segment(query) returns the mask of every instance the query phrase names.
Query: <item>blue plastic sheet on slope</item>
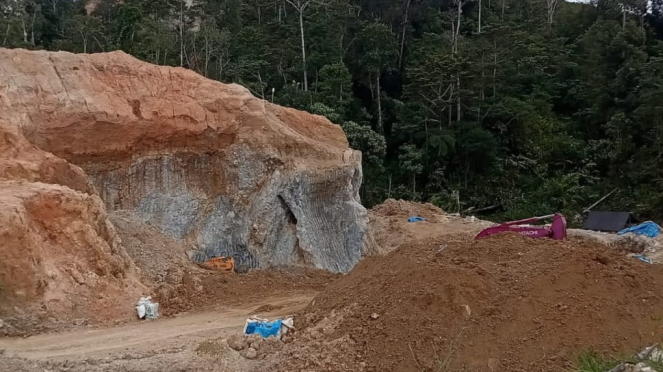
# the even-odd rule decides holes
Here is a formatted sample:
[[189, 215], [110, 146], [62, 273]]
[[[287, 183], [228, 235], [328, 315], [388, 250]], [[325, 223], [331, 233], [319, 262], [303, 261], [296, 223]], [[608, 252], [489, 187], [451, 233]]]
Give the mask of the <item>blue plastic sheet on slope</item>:
[[425, 221], [425, 218], [417, 216], [411, 216], [413, 217], [409, 217], [408, 221], [411, 222], [418, 222]]
[[260, 334], [263, 338], [267, 338], [272, 336], [277, 337], [282, 324], [282, 318], [274, 321], [268, 322], [257, 321], [248, 323], [246, 327], [245, 335], [255, 334]]
[[653, 261], [649, 258], [643, 255], [636, 255], [632, 257], [635, 258], [641, 261], [651, 264], [653, 264]]
[[628, 233], [632, 233], [638, 235], [642, 235], [653, 238], [658, 236], [660, 232], [660, 226], [653, 222], [649, 221], [641, 224], [624, 229], [618, 232], [618, 235], [622, 235]]

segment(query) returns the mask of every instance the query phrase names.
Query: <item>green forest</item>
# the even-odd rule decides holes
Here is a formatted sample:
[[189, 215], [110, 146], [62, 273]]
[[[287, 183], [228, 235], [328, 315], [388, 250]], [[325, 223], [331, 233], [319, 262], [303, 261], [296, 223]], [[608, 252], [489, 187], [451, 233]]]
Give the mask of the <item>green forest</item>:
[[323, 115], [343, 128], [352, 147], [363, 152], [364, 183], [360, 196], [368, 207], [391, 197], [432, 202], [449, 212], [484, 213], [496, 219], [511, 219], [562, 211], [572, 223], [580, 218], [584, 209], [611, 192], [600, 208], [635, 212], [642, 218], [663, 218], [663, 0], [598, 0], [587, 4], [553, 0], [140, 0], [0, 0], [0, 36], [2, 46], [90, 53], [120, 50], [155, 64], [189, 68], [211, 79], [242, 84], [262, 99]]

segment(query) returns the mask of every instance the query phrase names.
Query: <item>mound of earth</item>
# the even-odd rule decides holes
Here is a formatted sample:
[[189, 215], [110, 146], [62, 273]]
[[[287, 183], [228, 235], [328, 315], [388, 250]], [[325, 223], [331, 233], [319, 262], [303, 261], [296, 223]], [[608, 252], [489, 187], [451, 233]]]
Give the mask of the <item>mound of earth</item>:
[[361, 153], [350, 149], [342, 129], [323, 117], [275, 105], [255, 97], [244, 87], [224, 84], [203, 77], [189, 70], [148, 64], [124, 53], [77, 54], [0, 48], [0, 119], [16, 127], [36, 146], [81, 167], [87, 173], [109, 211], [128, 210], [173, 237], [191, 242], [197, 249], [194, 259], [199, 262], [218, 256], [232, 256], [240, 270], [284, 266], [307, 266], [339, 272], [349, 271], [363, 254], [368, 217], [358, 198], [362, 179]]
[[581, 351], [592, 350], [604, 353], [629, 355], [663, 338], [663, 325], [663, 267], [644, 263], [625, 256], [607, 246], [584, 240], [553, 241], [546, 239], [533, 239], [508, 234], [473, 242], [466, 236], [442, 236], [403, 246], [387, 255], [370, 257], [359, 263], [351, 273], [331, 284], [296, 318], [298, 329], [292, 341], [281, 345], [277, 351], [266, 351], [267, 365], [271, 370], [394, 371], [566, 371]]
[[[372, 208], [369, 212], [369, 231], [374, 241], [368, 254], [384, 254], [390, 252], [400, 246], [415, 241], [443, 235], [464, 233], [475, 234], [493, 223], [479, 220], [473, 217], [462, 217], [445, 213], [443, 210], [429, 203], [420, 203], [401, 200], [388, 199], [383, 203]], [[413, 216], [423, 217], [426, 221], [416, 222], [408, 222], [409, 217]]]
[[[267, 270], [253, 270], [245, 274], [228, 273], [210, 270], [182, 270], [180, 281], [162, 283], [155, 291], [156, 297], [160, 304], [160, 315], [171, 316], [184, 312], [199, 309], [208, 309], [212, 306], [234, 306], [239, 307], [267, 299], [295, 298], [299, 296], [312, 296], [322, 291], [332, 282], [338, 278], [339, 274], [335, 274], [325, 271], [307, 268], [274, 268]], [[249, 309], [256, 313], [266, 313], [274, 310], [279, 307], [268, 304], [260, 307]]]
[[81, 169], [32, 145], [14, 128], [0, 123], [0, 316], [3, 320], [2, 334], [9, 335], [32, 333], [66, 324], [109, 321], [118, 316], [130, 316], [133, 310], [130, 304], [147, 290], [136, 277], [132, 262], [122, 246], [113, 226], [108, 219], [101, 199], [92, 193], [92, 187]]

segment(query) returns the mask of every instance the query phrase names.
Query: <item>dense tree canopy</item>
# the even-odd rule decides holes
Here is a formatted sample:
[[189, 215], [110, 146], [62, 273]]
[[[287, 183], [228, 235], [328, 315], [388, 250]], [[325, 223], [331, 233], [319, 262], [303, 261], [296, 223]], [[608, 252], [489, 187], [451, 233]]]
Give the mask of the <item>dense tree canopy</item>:
[[363, 201], [370, 206], [388, 197], [431, 201], [451, 211], [482, 210], [497, 214], [496, 218], [513, 218], [561, 211], [574, 216], [605, 194], [616, 189], [605, 207], [632, 210], [646, 217], [663, 218], [663, 0], [597, 0], [587, 4], [548, 0], [158, 0], [0, 0], [0, 41], [2, 46], [93, 53], [119, 49], [155, 64], [186, 67], [212, 79], [240, 83], [261, 98], [324, 115], [344, 129], [352, 146], [364, 152]]

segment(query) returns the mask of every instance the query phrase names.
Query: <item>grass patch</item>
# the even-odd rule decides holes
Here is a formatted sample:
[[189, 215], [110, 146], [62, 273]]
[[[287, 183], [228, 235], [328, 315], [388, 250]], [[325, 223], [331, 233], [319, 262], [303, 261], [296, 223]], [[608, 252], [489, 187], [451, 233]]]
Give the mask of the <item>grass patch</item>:
[[645, 362], [646, 365], [657, 371], [663, 371], [663, 360], [649, 360]]
[[579, 355], [577, 365], [577, 372], [604, 372], [613, 368], [618, 365], [620, 361], [614, 358], [605, 357], [594, 351], [589, 351], [583, 353]]

